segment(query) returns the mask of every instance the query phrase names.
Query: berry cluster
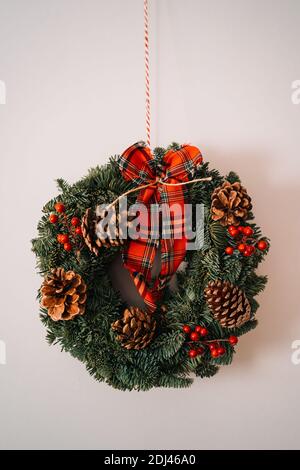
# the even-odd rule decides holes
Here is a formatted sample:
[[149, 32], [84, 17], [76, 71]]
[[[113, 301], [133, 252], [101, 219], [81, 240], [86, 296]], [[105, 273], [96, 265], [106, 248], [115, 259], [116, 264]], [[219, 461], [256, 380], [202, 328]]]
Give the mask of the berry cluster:
[[262, 239], [257, 241], [253, 236], [254, 232], [251, 226], [240, 226], [236, 227], [231, 224], [228, 228], [228, 233], [236, 242], [236, 246], [227, 246], [225, 249], [225, 253], [228, 255], [232, 255], [234, 252], [236, 250], [244, 256], [249, 257], [255, 253], [256, 249], [261, 251], [265, 251], [268, 247], [268, 243]]
[[71, 218], [70, 223], [65, 213], [66, 209], [64, 203], [59, 202], [54, 205], [54, 209], [56, 213], [51, 213], [49, 217], [50, 223], [55, 224], [60, 223], [63, 228], [63, 233], [57, 233], [57, 240], [63, 247], [65, 251], [71, 251], [74, 246], [78, 248], [79, 239], [77, 238], [82, 236], [81, 225], [80, 227], [81, 222], [79, 218], [75, 216]]
[[192, 344], [193, 346], [188, 352], [189, 358], [194, 358], [202, 354], [208, 349], [212, 358], [218, 358], [226, 353], [226, 349], [221, 343], [227, 342], [233, 346], [237, 344], [238, 340], [237, 336], [231, 336], [227, 339], [210, 340], [204, 339], [208, 334], [207, 328], [202, 327], [198, 325], [193, 329], [188, 325], [184, 325], [182, 329], [185, 334], [189, 336], [190, 341], [187, 341], [188, 344]]

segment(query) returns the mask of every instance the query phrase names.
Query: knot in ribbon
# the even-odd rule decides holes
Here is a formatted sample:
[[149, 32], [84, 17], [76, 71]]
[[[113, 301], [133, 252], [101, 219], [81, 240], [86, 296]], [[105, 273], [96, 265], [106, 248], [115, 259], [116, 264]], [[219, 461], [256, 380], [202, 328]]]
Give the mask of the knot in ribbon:
[[[143, 299], [149, 312], [154, 312], [164, 288], [183, 260], [186, 253], [187, 240], [185, 234], [185, 205], [186, 193], [185, 184], [192, 179], [198, 166], [202, 163], [202, 156], [200, 151], [196, 146], [184, 145], [177, 150], [168, 150], [159, 162], [153, 156], [150, 149], [142, 141], [129, 147], [121, 156], [118, 162], [120, 170], [124, 179], [132, 182], [134, 186], [141, 186], [145, 187], [138, 192], [137, 203], [142, 203], [149, 208], [154, 203], [159, 211], [159, 206], [163, 203], [172, 208], [176, 204], [176, 211], [169, 210], [169, 227], [166, 235], [159, 239], [148, 229], [151, 216], [149, 210], [145, 219], [141, 218], [141, 230], [137, 239], [130, 239], [123, 251], [123, 264], [129, 272], [139, 293]], [[159, 276], [153, 281], [152, 276], [152, 266], [160, 243], [161, 251], [161, 268]], [[179, 238], [176, 234], [181, 233]]]

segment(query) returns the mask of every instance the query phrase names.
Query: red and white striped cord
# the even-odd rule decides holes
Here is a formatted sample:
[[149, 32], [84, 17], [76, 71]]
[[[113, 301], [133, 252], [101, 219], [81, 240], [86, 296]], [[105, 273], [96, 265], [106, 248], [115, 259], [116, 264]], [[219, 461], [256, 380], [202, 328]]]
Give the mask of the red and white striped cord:
[[145, 81], [146, 103], [146, 128], [147, 144], [150, 148], [150, 89], [149, 66], [149, 42], [148, 19], [148, 0], [144, 0], [144, 38], [145, 70]]

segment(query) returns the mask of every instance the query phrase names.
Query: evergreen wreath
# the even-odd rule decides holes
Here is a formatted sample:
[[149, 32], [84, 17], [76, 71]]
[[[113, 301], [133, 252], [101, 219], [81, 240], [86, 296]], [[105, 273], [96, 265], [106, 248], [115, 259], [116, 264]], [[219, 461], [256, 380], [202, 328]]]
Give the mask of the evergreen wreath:
[[[41, 319], [47, 330], [47, 341], [51, 344], [60, 344], [63, 350], [85, 363], [87, 369], [94, 378], [121, 390], [148, 390], [154, 387], [187, 387], [193, 383], [192, 375], [203, 378], [213, 376], [220, 366], [231, 363], [238, 338], [257, 326], [255, 315], [259, 305], [255, 298], [265, 287], [268, 277], [256, 274], [256, 270], [269, 248], [269, 243], [253, 220], [251, 200], [236, 173], [231, 172], [225, 177], [205, 163], [196, 168], [195, 178], [212, 178], [204, 184], [193, 184], [188, 187], [189, 203], [204, 205], [205, 224], [202, 249], [186, 252], [185, 269], [176, 271], [178, 290], [165, 289], [151, 318], [137, 307], [128, 307], [113, 286], [107, 271], [114, 258], [122, 249], [122, 245], [101, 243], [90, 230], [90, 222], [94, 223], [93, 212], [98, 205], [113, 200], [134, 188], [134, 183], [122, 178], [119, 167], [119, 157], [112, 157], [108, 164], [91, 169], [86, 177], [71, 185], [62, 179], [56, 180], [61, 193], [44, 206], [43, 215], [38, 225], [38, 237], [32, 241], [32, 248], [37, 257], [38, 269], [44, 280], [38, 294], [41, 305]], [[173, 144], [167, 149], [157, 148], [153, 151], [155, 164], [159, 167], [168, 149], [179, 150], [180, 146]], [[136, 196], [133, 192], [129, 197], [132, 203]]]

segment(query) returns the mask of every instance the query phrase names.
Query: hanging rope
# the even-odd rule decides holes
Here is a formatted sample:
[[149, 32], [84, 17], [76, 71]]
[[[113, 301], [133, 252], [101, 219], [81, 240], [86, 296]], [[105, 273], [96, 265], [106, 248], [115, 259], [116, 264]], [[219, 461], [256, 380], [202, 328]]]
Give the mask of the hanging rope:
[[145, 82], [146, 104], [146, 133], [147, 139], [146, 141], [149, 148], [150, 146], [150, 90], [149, 67], [149, 42], [148, 19], [148, 0], [144, 0], [144, 44], [145, 66]]
[[187, 185], [199, 182], [212, 181], [212, 177], [207, 177], [203, 178], [199, 178], [192, 180], [184, 182], [172, 183], [167, 183], [158, 178], [155, 180], [149, 183], [131, 189], [122, 194], [106, 207], [106, 210], [108, 210], [115, 205], [124, 197], [130, 194], [135, 192], [140, 191], [149, 187], [155, 187], [155, 185], [159, 185], [159, 184], [167, 186], [176, 186]]

